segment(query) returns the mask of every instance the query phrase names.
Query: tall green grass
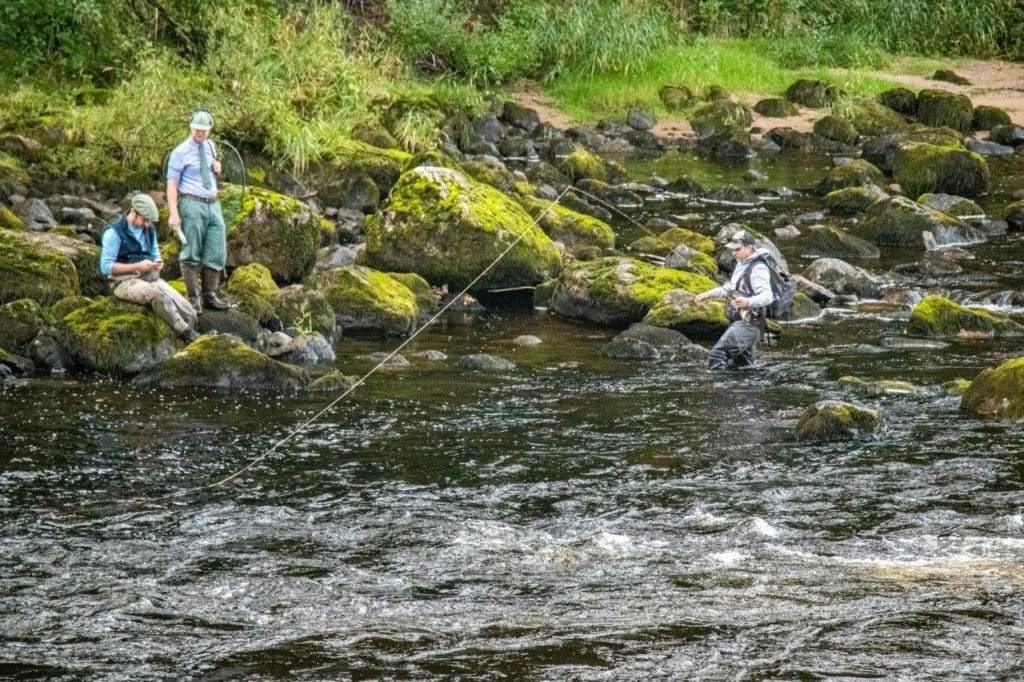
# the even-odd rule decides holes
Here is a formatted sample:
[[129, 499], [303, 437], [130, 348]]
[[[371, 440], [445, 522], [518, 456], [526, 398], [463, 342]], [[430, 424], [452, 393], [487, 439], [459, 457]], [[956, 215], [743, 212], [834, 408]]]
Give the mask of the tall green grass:
[[652, 53], [643, 68], [631, 74], [602, 74], [587, 78], [560, 78], [552, 82], [545, 91], [557, 101], [558, 106], [576, 120], [592, 122], [609, 115], [622, 113], [629, 107], [640, 106], [659, 113], [666, 113], [658, 95], [659, 88], [667, 84], [684, 85], [698, 95], [704, 94], [711, 85], [719, 85], [731, 92], [748, 92], [779, 96], [797, 78], [818, 78], [832, 82], [852, 96], [876, 94], [898, 84], [871, 76], [868, 71], [821, 68], [791, 70], [780, 64], [772, 55], [769, 43], [765, 39], [720, 41], [700, 38], [689, 44], [664, 47]]

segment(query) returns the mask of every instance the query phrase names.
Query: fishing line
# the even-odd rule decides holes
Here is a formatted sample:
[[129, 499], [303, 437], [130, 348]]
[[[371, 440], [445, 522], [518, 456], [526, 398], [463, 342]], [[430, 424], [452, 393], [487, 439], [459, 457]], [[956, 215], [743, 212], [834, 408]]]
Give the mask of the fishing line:
[[139, 506], [145, 504], [164, 501], [223, 486], [231, 482], [263, 461], [314, 423], [350, 394], [368, 378], [385, 365], [422, 332], [459, 300], [512, 250], [538, 223], [547, 211], [559, 202], [573, 187], [569, 186], [559, 194], [537, 218], [468, 284], [435, 314], [351, 386], [318, 412], [306, 420], [260, 455], [229, 475], [212, 483], [181, 490], [162, 496], [126, 501], [128, 505]]

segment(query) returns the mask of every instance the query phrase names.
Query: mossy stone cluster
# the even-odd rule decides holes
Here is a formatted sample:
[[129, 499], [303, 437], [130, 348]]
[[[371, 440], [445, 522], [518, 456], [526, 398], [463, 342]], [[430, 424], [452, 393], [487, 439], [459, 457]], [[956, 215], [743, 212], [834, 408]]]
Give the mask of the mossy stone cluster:
[[75, 360], [87, 369], [111, 375], [132, 375], [151, 367], [175, 350], [180, 344], [176, 334], [148, 308], [109, 297], [99, 297], [88, 305], [70, 312], [58, 324], [58, 332], [64, 345]]
[[999, 417], [1019, 421], [1024, 420], [1024, 357], [1018, 357], [1008, 361], [997, 367], [983, 370], [970, 384], [963, 393], [960, 406], [962, 411], [972, 415], [990, 417]]
[[336, 147], [331, 153], [328, 161], [312, 165], [309, 172], [313, 185], [326, 184], [347, 177], [363, 175], [372, 179], [382, 195], [386, 195], [407, 166], [411, 157], [409, 153], [396, 149], [385, 149], [352, 139], [336, 141]]
[[493, 160], [484, 159], [464, 161], [461, 165], [462, 171], [468, 176], [478, 182], [484, 183], [496, 188], [505, 193], [510, 193], [514, 190], [516, 182], [515, 177], [505, 166]]
[[860, 135], [875, 136], [895, 133], [906, 129], [908, 125], [905, 118], [888, 106], [870, 100], [858, 99], [854, 103], [850, 120], [852, 125]]
[[227, 289], [237, 302], [239, 311], [244, 313], [259, 321], [266, 320], [275, 314], [275, 299], [279, 289], [273, 278], [269, 269], [260, 263], [251, 263], [234, 269], [227, 283]]
[[228, 266], [232, 268], [252, 263], [261, 263], [269, 269], [275, 281], [281, 284], [298, 282], [312, 271], [324, 231], [334, 227], [304, 204], [290, 197], [260, 188], [250, 187], [243, 196], [239, 187], [232, 187], [222, 192], [221, 200], [225, 205], [225, 217], [229, 212], [227, 206], [238, 203], [238, 209], [228, 231]]
[[974, 110], [971, 127], [974, 130], [979, 131], [983, 130], [987, 131], [1001, 125], [1011, 125], [1011, 120], [1008, 113], [1004, 110], [997, 107], [986, 105], [978, 105]]
[[779, 98], [767, 98], [759, 101], [754, 105], [753, 110], [760, 115], [771, 118], [783, 118], [797, 115], [800, 112], [796, 105], [785, 99]]
[[[66, 296], [80, 294], [79, 274], [74, 264], [67, 256], [42, 249], [24, 238], [22, 233], [0, 229], [0, 304], [28, 297], [45, 307]], [[99, 268], [97, 259], [95, 267]]]
[[818, 135], [827, 139], [840, 142], [844, 144], [852, 144], [857, 141], [858, 131], [850, 121], [833, 115], [827, 115], [815, 121], [813, 127], [813, 132]]
[[967, 96], [936, 89], [923, 89], [918, 94], [917, 118], [923, 124], [935, 127], [941, 127], [945, 126], [966, 134], [971, 132], [973, 117], [973, 105]]
[[588, 246], [594, 246], [600, 249], [612, 249], [615, 244], [615, 233], [607, 223], [594, 217], [567, 208], [558, 203], [527, 196], [520, 196], [519, 202], [552, 240], [560, 242], [570, 251], [575, 251]]
[[201, 388], [238, 391], [301, 391], [309, 385], [309, 375], [301, 368], [276, 361], [249, 347], [240, 339], [227, 333], [210, 336], [202, 336], [182, 350], [168, 357], [134, 379], [133, 383], [140, 386], [163, 388]]
[[363, 266], [353, 265], [318, 273], [310, 278], [310, 283], [321, 291], [335, 313], [337, 322], [346, 332], [353, 331], [375, 332], [390, 335], [408, 335], [415, 329], [419, 314], [416, 294], [407, 286], [386, 274]]
[[906, 88], [898, 87], [882, 92], [879, 96], [879, 102], [883, 105], [901, 114], [912, 116], [916, 114], [917, 110], [917, 95], [912, 91]]
[[942, 146], [923, 143], [909, 143], [899, 147], [893, 157], [893, 177], [909, 195], [914, 196], [930, 192], [946, 193], [969, 197], [978, 196], [988, 191], [990, 183], [990, 171], [986, 160], [981, 156], [960, 146]]
[[705, 276], [657, 267], [631, 258], [607, 257], [592, 261], [570, 263], [559, 276], [550, 301], [550, 308], [560, 315], [577, 319], [583, 319], [614, 327], [625, 327], [642, 319], [670, 290], [681, 289], [694, 293], [713, 288], [715, 283]]
[[383, 271], [415, 272], [435, 286], [446, 285], [453, 291], [468, 285], [491, 264], [496, 263], [473, 287], [477, 292], [495, 288], [536, 284], [557, 273], [561, 265], [560, 254], [547, 235], [535, 225], [523, 207], [493, 187], [470, 180], [456, 170], [434, 167], [418, 167], [404, 174], [391, 193], [387, 206], [366, 219], [367, 242], [362, 257], [366, 265]]
[[665, 85], [660, 88], [658, 92], [659, 98], [668, 112], [678, 112], [683, 110], [690, 106], [694, 99], [694, 95], [690, 88], [680, 85]]
[[1024, 327], [1006, 317], [994, 314], [986, 310], [961, 306], [953, 301], [937, 295], [930, 295], [917, 304], [912, 312], [906, 328], [906, 334], [911, 337], [928, 338], [987, 338], [1024, 336]]
[[881, 419], [877, 411], [847, 402], [834, 400], [822, 400], [807, 408], [801, 416], [795, 430], [796, 440], [808, 442], [825, 442], [849, 440], [866, 437], [873, 435], [880, 425]]
[[99, 272], [100, 248], [89, 242], [56, 233], [52, 230], [46, 233], [28, 232], [21, 235], [25, 240], [47, 253], [64, 255], [74, 264], [79, 283], [80, 294], [87, 296], [93, 296], [107, 293], [109, 289], [108, 279]]
[[828, 193], [825, 198], [825, 206], [829, 212], [842, 217], [849, 217], [861, 214], [877, 201], [887, 195], [879, 190], [866, 187], [846, 187]]
[[559, 165], [559, 169], [573, 184], [583, 179], [592, 179], [608, 182], [608, 172], [601, 158], [586, 149], [576, 149], [565, 158]]

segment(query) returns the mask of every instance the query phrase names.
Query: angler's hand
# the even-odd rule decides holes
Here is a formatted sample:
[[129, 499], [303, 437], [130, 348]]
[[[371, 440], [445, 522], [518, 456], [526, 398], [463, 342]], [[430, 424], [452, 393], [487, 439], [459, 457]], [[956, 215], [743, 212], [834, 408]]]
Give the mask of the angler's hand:
[[215, 175], [220, 176], [221, 174], [221, 165], [218, 160], [214, 159], [211, 164], [211, 167]]
[[742, 297], [734, 297], [731, 301], [732, 308], [741, 309], [749, 307], [749, 299]]

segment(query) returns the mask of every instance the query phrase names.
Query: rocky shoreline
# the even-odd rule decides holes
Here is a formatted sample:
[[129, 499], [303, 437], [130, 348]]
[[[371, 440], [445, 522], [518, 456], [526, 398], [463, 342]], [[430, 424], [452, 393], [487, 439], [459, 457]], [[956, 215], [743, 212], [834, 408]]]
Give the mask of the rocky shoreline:
[[[901, 283], [914, 275], [956, 272], [974, 245], [1024, 228], [1024, 193], [997, 215], [986, 215], [974, 200], [992, 184], [987, 158], [1024, 154], [1024, 130], [999, 109], [973, 106], [967, 97], [936, 89], [890, 90], [875, 101], [855, 100], [846, 116], [822, 115], [809, 133], [785, 128], [751, 131], [752, 111], [718, 88], [698, 99], [683, 86], [665, 86], [661, 94], [667, 109], [687, 111], [698, 141], [657, 138], [654, 115], [634, 109], [623, 122], [557, 130], [531, 109], [509, 102], [474, 120], [451, 116], [438, 151], [413, 155], [400, 150], [387, 128], [361, 130], [332, 161], [314, 164], [302, 184], [257, 168], [247, 188], [227, 185], [220, 196], [229, 225], [228, 293], [236, 308], [202, 314], [200, 331], [216, 332], [187, 347], [148, 310], [112, 299], [97, 269], [99, 234], [123, 209], [112, 184], [42, 175], [37, 161], [60, 132], [33, 121], [0, 133], [0, 150], [16, 161], [0, 167], [0, 373], [10, 377], [73, 370], [123, 378], [142, 386], [294, 391], [352, 385], [341, 369], [326, 374], [343, 333], [407, 337], [467, 285], [472, 297], [499, 290], [534, 288], [534, 304], [562, 317], [628, 330], [605, 349], [609, 357], [640, 360], [668, 352], [699, 365], [703, 340], [716, 338], [727, 325], [721, 305], [693, 306], [692, 297], [726, 275], [731, 263], [724, 244], [737, 225], [714, 228], [699, 221], [652, 219], [641, 227], [648, 235], [625, 245], [614, 228], [618, 214], [637, 214], [647, 201], [666, 196], [720, 205], [758, 206], [762, 196], [733, 185], [705, 188], [686, 176], [635, 183], [609, 154], [661, 154], [681, 146], [715, 162], [734, 165], [783, 151], [832, 155], [834, 169], [816, 188], [823, 214], [840, 222], [795, 226], [788, 216], [777, 216], [758, 241], [786, 264], [774, 241], [792, 238], [819, 257], [797, 277], [801, 292], [790, 320], [816, 318], [822, 306], [867, 298], [901, 302]], [[916, 301], [905, 334], [924, 339], [1024, 336], [1024, 325], [935, 295]], [[827, 82], [797, 81], [782, 98], [762, 100], [752, 108], [764, 116], [788, 116], [794, 104], [826, 110], [841, 94]], [[1019, 381], [986, 380], [986, 393], [964, 398], [964, 410], [1022, 419]], [[874, 273], [869, 264], [891, 248], [918, 249], [921, 258], [902, 272]], [[169, 238], [165, 213], [159, 229], [167, 277], [176, 277], [177, 242]], [[466, 360], [466, 369], [510, 371], [497, 357]], [[824, 404], [818, 412], [850, 409]]]

